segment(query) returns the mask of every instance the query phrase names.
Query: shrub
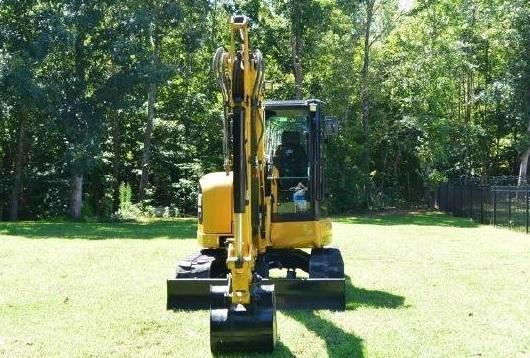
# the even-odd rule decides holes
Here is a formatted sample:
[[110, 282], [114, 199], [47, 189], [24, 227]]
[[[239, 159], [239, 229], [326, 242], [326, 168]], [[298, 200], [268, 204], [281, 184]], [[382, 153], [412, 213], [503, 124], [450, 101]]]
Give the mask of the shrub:
[[119, 187], [119, 208], [114, 217], [118, 220], [129, 221], [133, 221], [138, 219], [144, 216], [142, 210], [136, 205], [132, 203], [132, 191], [131, 186], [127, 183], [121, 183]]

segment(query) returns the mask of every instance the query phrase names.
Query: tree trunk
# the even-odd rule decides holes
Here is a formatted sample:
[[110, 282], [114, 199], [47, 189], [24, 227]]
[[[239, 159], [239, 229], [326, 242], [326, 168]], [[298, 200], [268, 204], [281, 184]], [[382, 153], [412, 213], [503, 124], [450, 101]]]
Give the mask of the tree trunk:
[[[370, 150], [370, 137], [369, 114], [369, 90], [368, 92], [369, 81], [368, 76], [369, 72], [370, 52], [371, 42], [370, 44], [371, 28], [373, 17], [373, 12], [375, 0], [368, 0], [366, 4], [366, 19], [364, 31], [364, 52], [363, 65], [361, 75], [361, 90], [362, 122], [364, 141], [365, 148], [364, 149], [364, 165], [367, 175], [370, 171], [370, 159], [371, 155]], [[366, 203], [369, 207], [370, 201], [370, 197], [369, 188], [365, 184], [364, 192]]]
[[291, 37], [292, 54], [293, 64], [293, 71], [295, 83], [295, 99], [303, 99], [303, 74], [302, 70], [301, 57], [299, 51], [299, 47], [300, 37], [293, 33], [292, 32]]
[[13, 184], [11, 192], [11, 196], [9, 218], [10, 220], [14, 221], [18, 220], [21, 185], [23, 168], [23, 163], [25, 147], [26, 125], [26, 119], [24, 118], [25, 114], [22, 114], [19, 127], [17, 148], [15, 160], [15, 171], [13, 180]]
[[[82, 26], [76, 25], [78, 32], [74, 42], [75, 75], [76, 81], [74, 88], [78, 97], [73, 116], [73, 124], [77, 127], [74, 136], [71, 140], [77, 153], [82, 153], [87, 149], [80, 136], [89, 135], [83, 130], [78, 130], [84, 127], [86, 131], [86, 124], [90, 119], [86, 118], [89, 116], [86, 109], [88, 105], [85, 99], [87, 92], [87, 82], [86, 78], [88, 63], [85, 48], [85, 41], [87, 37], [87, 33]], [[83, 170], [86, 166], [87, 162], [85, 155], [79, 155], [71, 164], [71, 170], [72, 176], [70, 186], [70, 197], [69, 214], [72, 219], [80, 219], [83, 202]], [[82, 3], [77, 3], [77, 11], [81, 11]]]
[[113, 176], [112, 187], [112, 193], [113, 197], [112, 201], [113, 211], [117, 209], [119, 204], [119, 179], [121, 156], [121, 152], [120, 150], [121, 146], [120, 125], [120, 121], [119, 114], [112, 114], [112, 146], [113, 150], [112, 171]]
[[302, 55], [302, 41], [300, 27], [298, 18], [300, 15], [298, 7], [298, 1], [294, 0], [291, 4], [291, 40], [290, 38], [292, 53], [293, 72], [295, 83], [295, 99], [303, 99], [303, 84]]
[[70, 214], [71, 218], [75, 219], [79, 219], [81, 216], [82, 203], [83, 189], [83, 173], [75, 173], [72, 178], [71, 185], [70, 209]]
[[[526, 185], [527, 183], [527, 175], [528, 161], [530, 154], [530, 147], [525, 150], [525, 152], [521, 155], [521, 159], [518, 178], [518, 186]], [[527, 126], [527, 135], [529, 135], [530, 137], [530, 119]]]
[[529, 148], [522, 154], [521, 159], [518, 180], [518, 186], [526, 185], [527, 182], [526, 177], [527, 179], [527, 173], [528, 161], [530, 154], [530, 148]]
[[[365, 142], [368, 146], [370, 137], [369, 120], [369, 93], [368, 89], [369, 83], [368, 79], [370, 56], [370, 44], [371, 26], [373, 18], [373, 9], [375, 1], [373, 0], [369, 0], [366, 6], [367, 16], [365, 25], [364, 44], [364, 52], [363, 65], [361, 75], [361, 93], [362, 115], [362, 119], [363, 131]], [[369, 152], [367, 158], [369, 160]]]
[[458, 123], [461, 123], [462, 107], [463, 100], [462, 87], [462, 80], [461, 75], [459, 75], [458, 84], [458, 93], [459, 91], [458, 100]]
[[[153, 122], [155, 114], [155, 107], [157, 88], [156, 76], [152, 74], [148, 89], [147, 121], [144, 133], [144, 145], [142, 159], [140, 184], [139, 187], [139, 201], [143, 201], [145, 198], [145, 194], [149, 179], [149, 170], [151, 142], [153, 127]], [[150, 26], [150, 38], [152, 46], [152, 53], [151, 57], [154, 71], [159, 68], [160, 42], [155, 23]]]

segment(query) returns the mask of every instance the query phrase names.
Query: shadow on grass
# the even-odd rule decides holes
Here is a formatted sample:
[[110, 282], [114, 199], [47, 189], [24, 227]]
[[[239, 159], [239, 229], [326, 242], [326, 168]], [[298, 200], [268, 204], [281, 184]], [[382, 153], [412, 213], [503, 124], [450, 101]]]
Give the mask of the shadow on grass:
[[[285, 311], [284, 314], [300, 322], [324, 340], [326, 344], [327, 352], [330, 357], [364, 357], [363, 348], [363, 340], [352, 333], [346, 332], [342, 329], [338, 327], [332, 322], [320, 316], [313, 311]], [[353, 286], [350, 278], [346, 275], [346, 311], [354, 310], [360, 307], [388, 308], [392, 309], [402, 307], [404, 307], [404, 297], [377, 290], [369, 290]]]
[[296, 357], [296, 355], [292, 353], [290, 349], [286, 346], [279, 340], [276, 345], [272, 354], [268, 353], [243, 352], [233, 352], [213, 353], [212, 351], [212, 356], [221, 358], [222, 357], [238, 358], [253, 357], [257, 358], [260, 357], [269, 357], [274, 356], [272, 357], [291, 358]]
[[347, 217], [337, 217], [332, 221], [340, 223], [356, 224], [377, 225], [407, 225], [430, 226], [469, 228], [478, 227], [479, 225], [470, 219], [450, 216], [446, 214], [438, 212], [409, 212], [405, 213], [377, 213], [370, 215], [364, 214], [359, 216]]
[[128, 223], [91, 223], [69, 222], [26, 222], [0, 223], [0, 235], [7, 235], [18, 236], [31, 239], [44, 239], [49, 238], [98, 240], [113, 239], [192, 239], [196, 237], [196, 219], [177, 219], [173, 220], [155, 221], [143, 223], [134, 222]]
[[352, 284], [350, 277], [346, 275], [346, 310], [351, 311], [355, 310], [360, 307], [386, 308], [393, 309], [403, 307], [405, 299], [404, 297], [387, 292], [378, 290], [369, 290], [357, 287]]
[[314, 311], [287, 311], [283, 314], [300, 322], [308, 329], [313, 332], [325, 342], [327, 351], [329, 357], [364, 357], [363, 348], [363, 340], [351, 333], [346, 332], [342, 329], [336, 326], [333, 322], [321, 317]]
[[[280, 341], [278, 341], [274, 351], [274, 356], [277, 357], [290, 357], [288, 358], [296, 357], [287, 346], [286, 346]], [[265, 356], [269, 356], [271, 355], [267, 355]]]
[[[363, 340], [359, 337], [352, 333], [347, 332], [337, 326], [329, 320], [320, 316], [316, 311], [308, 310], [280, 310], [284, 315], [293, 319], [301, 323], [309, 330], [313, 332], [325, 342], [327, 351], [329, 357], [364, 357], [363, 346]], [[346, 311], [352, 311], [360, 307], [386, 308], [393, 309], [407, 306], [404, 305], [405, 297], [378, 290], [369, 290], [353, 286], [350, 278], [346, 275]], [[280, 341], [279, 341], [272, 356], [277, 357], [295, 357], [291, 350]], [[234, 352], [232, 353], [215, 354], [216, 357], [245, 357], [250, 356], [254, 357], [271, 356], [267, 354], [247, 354]], [[280, 336], [281, 336], [281, 327], [278, 327]]]

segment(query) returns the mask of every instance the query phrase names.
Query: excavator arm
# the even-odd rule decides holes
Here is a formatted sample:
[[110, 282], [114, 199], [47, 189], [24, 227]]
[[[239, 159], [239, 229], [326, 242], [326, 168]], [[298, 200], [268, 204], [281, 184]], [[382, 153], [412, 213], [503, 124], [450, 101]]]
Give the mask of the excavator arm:
[[263, 251], [267, 245], [263, 221], [267, 211], [264, 200], [264, 139], [263, 76], [264, 67], [262, 55], [259, 50], [251, 51], [249, 41], [249, 19], [245, 16], [233, 16], [230, 23], [231, 42], [229, 51], [219, 48], [214, 57], [213, 66], [224, 98], [225, 130], [225, 149], [229, 148], [228, 142], [232, 143], [232, 155], [225, 157], [225, 170], [227, 176], [232, 170], [233, 238], [228, 239], [226, 266], [229, 270], [227, 286], [212, 286], [211, 321], [211, 345], [213, 351], [234, 350], [272, 351], [276, 341], [276, 326], [274, 285], [263, 285], [258, 276], [254, 272], [258, 252]]
[[[260, 51], [251, 52], [249, 47], [248, 18], [244, 16], [234, 16], [230, 21], [231, 35], [231, 44], [228, 52], [221, 48], [215, 53], [213, 65], [224, 99], [225, 127], [224, 139], [232, 143], [232, 154], [226, 156], [225, 169], [227, 176], [232, 169], [233, 238], [228, 241], [226, 263], [230, 273], [230, 299], [233, 304], [249, 304], [253, 279], [253, 271], [258, 250], [259, 236], [261, 223], [255, 219], [263, 203], [259, 202], [263, 195], [256, 195], [256, 189], [263, 188], [263, 156], [264, 150], [263, 141], [256, 136], [263, 137], [263, 121], [258, 121], [257, 116], [263, 117], [263, 91], [262, 87], [263, 71], [263, 61]], [[232, 129], [230, 134], [228, 128]]]

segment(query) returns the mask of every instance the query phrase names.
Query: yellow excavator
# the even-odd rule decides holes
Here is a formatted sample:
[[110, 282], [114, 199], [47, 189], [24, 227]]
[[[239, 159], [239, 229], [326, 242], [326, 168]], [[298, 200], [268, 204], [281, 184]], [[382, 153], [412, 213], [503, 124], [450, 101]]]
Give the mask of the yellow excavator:
[[224, 171], [207, 174], [200, 179], [197, 239], [203, 249], [185, 259], [177, 265], [175, 278], [167, 280], [167, 309], [210, 309], [210, 343], [212, 352], [233, 351], [269, 352], [274, 349], [277, 339], [276, 309], [324, 309], [343, 310], [345, 306], [345, 281], [343, 260], [339, 249], [327, 247], [332, 241], [331, 221], [325, 217], [324, 158], [325, 138], [337, 131], [337, 122], [335, 117], [324, 117], [324, 103], [316, 99], [304, 100], [264, 101], [264, 61], [260, 50], [251, 50], [249, 39], [250, 21], [245, 15], [234, 15], [229, 22], [231, 38], [229, 49], [219, 48], [214, 56], [212, 66], [224, 99], [223, 144], [225, 156]]

